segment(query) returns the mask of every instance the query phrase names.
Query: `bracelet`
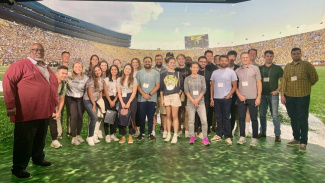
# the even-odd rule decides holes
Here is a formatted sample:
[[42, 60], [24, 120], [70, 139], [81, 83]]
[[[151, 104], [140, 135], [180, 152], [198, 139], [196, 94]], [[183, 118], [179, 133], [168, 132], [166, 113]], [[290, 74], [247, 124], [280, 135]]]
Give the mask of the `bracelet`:
[[151, 96], [153, 95], [149, 92], [148, 95]]

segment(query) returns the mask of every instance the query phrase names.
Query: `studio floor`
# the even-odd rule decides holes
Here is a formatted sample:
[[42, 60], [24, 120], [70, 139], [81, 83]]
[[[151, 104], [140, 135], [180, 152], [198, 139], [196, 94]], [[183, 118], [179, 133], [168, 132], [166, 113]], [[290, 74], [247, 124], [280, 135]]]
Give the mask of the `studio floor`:
[[[10, 171], [12, 163], [12, 141], [4, 142], [0, 143], [0, 182], [287, 182], [325, 182], [325, 148], [320, 146], [311, 144], [307, 146], [307, 153], [298, 152], [298, 146], [294, 147], [286, 147], [288, 140], [284, 140], [280, 143], [275, 143], [274, 138], [270, 137], [258, 140], [259, 145], [253, 148], [249, 146], [250, 139], [248, 137], [246, 145], [239, 145], [227, 146], [224, 141], [218, 142], [214, 142], [209, 146], [204, 146], [199, 138], [194, 145], [188, 145], [188, 138], [181, 137], [177, 144], [165, 143], [162, 138], [161, 134], [157, 133], [157, 140], [153, 143], [146, 138], [140, 142], [136, 141], [132, 144], [113, 142], [107, 144], [104, 140], [92, 147], [88, 146], [86, 141], [79, 146], [71, 146], [71, 138], [65, 136], [61, 141], [63, 147], [59, 149], [54, 149], [50, 147], [51, 140], [48, 133], [45, 150], [46, 160], [54, 162], [54, 166], [44, 168], [35, 166], [30, 163], [27, 169], [32, 175], [32, 178], [22, 180], [12, 176]], [[238, 141], [238, 136], [235, 136], [234, 142]]]

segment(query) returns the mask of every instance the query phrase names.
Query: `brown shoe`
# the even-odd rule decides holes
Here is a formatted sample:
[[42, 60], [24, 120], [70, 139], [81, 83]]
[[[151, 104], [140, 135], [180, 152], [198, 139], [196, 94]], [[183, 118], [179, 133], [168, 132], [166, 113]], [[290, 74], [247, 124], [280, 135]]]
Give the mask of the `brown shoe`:
[[125, 136], [123, 136], [119, 139], [119, 143], [125, 143]]
[[133, 140], [132, 135], [129, 135], [128, 142], [129, 144], [133, 143]]
[[302, 152], [306, 152], [306, 144], [300, 144], [299, 151]]
[[266, 135], [261, 133], [259, 133], [258, 136], [258, 138], [266, 137]]
[[294, 139], [286, 144], [288, 145], [286, 146], [299, 146], [300, 145], [300, 141], [298, 141]]
[[275, 138], [275, 142], [281, 142], [281, 137], [280, 136], [276, 136]]

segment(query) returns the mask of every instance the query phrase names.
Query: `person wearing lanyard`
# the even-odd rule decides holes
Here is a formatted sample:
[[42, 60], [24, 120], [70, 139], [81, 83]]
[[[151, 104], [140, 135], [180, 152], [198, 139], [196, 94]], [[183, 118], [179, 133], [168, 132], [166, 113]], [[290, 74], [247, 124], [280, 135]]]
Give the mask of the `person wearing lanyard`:
[[175, 62], [176, 62], [174, 57], [169, 57], [166, 61], [168, 68], [167, 72], [162, 73], [160, 79], [160, 94], [162, 102], [162, 106], [164, 106], [166, 111], [167, 117], [167, 136], [165, 140], [165, 142], [166, 142], [170, 141], [171, 137], [171, 121], [173, 121], [174, 133], [173, 139], [172, 139], [171, 143], [177, 143], [178, 129], [179, 124], [178, 117], [178, 110], [181, 105], [180, 96], [180, 95], [182, 91], [181, 84], [183, 81], [182, 77], [180, 73], [174, 70], [175, 66]]
[[239, 86], [236, 91], [238, 98], [237, 103], [238, 103], [240, 134], [240, 138], [236, 144], [242, 144], [246, 143], [245, 132], [245, 121], [247, 108], [249, 108], [249, 111], [252, 121], [253, 137], [250, 144], [252, 146], [257, 146], [258, 130], [257, 110], [260, 103], [262, 87], [261, 78], [260, 72], [258, 67], [252, 64], [250, 64], [249, 55], [247, 52], [241, 52], [240, 58], [242, 63], [241, 67], [236, 70], [236, 72], [239, 82]]
[[210, 143], [207, 137], [207, 121], [205, 103], [203, 97], [206, 91], [206, 82], [204, 76], [198, 75], [199, 66], [198, 62], [193, 62], [190, 68], [192, 72], [191, 76], [186, 77], [184, 83], [184, 91], [188, 98], [187, 103], [187, 107], [189, 118], [189, 132], [190, 138], [189, 143], [193, 145], [195, 141], [194, 128], [195, 114], [197, 111], [201, 121], [203, 137], [202, 142], [205, 145], [209, 145]]
[[278, 86], [278, 81], [282, 79], [283, 73], [283, 69], [279, 66], [273, 64], [274, 54], [273, 50], [268, 50], [264, 52], [265, 65], [259, 67], [261, 73], [262, 81], [262, 90], [261, 101], [259, 109], [260, 117], [260, 122], [261, 126], [260, 131], [257, 138], [266, 137], [266, 114], [269, 105], [273, 120], [275, 137], [275, 142], [282, 142], [280, 137], [281, 133], [280, 126], [280, 121], [278, 113], [279, 101], [279, 95], [280, 86]]
[[213, 72], [211, 78], [211, 100], [210, 105], [213, 106], [216, 112], [217, 120], [216, 135], [210, 141], [221, 141], [223, 135], [225, 139], [227, 144], [228, 145], [232, 145], [232, 139], [231, 141], [232, 136], [231, 129], [230, 115], [230, 111], [232, 100], [232, 94], [236, 91], [237, 87], [237, 78], [236, 73], [232, 69], [228, 68], [228, 58], [226, 55], [222, 55], [219, 57], [220, 61], [220, 65], [219, 69]]
[[[106, 84], [107, 90], [104, 89], [104, 95], [103, 99], [105, 103], [105, 110], [112, 110], [117, 112], [116, 106], [117, 106], [118, 99], [116, 86], [117, 84], [117, 79], [119, 74], [119, 70], [118, 66], [114, 65], [112, 65], [109, 70], [110, 75], [104, 79], [104, 80]], [[105, 139], [106, 143], [110, 143], [112, 139], [114, 141], [119, 141], [115, 134], [116, 134], [117, 114], [116, 115], [116, 116], [114, 124], [104, 123]], [[109, 132], [108, 127], [109, 129], [110, 127], [110, 135]], [[104, 120], [105, 118], [105, 113], [104, 115]], [[105, 90], [106, 91], [108, 92], [106, 94]]]
[[138, 95], [138, 100], [139, 106], [141, 109], [140, 113], [141, 112], [140, 116], [141, 120], [140, 130], [140, 134], [137, 139], [139, 141], [143, 139], [145, 132], [145, 126], [146, 116], [148, 120], [148, 138], [151, 140], [156, 140], [156, 139], [152, 132], [154, 131], [153, 126], [153, 118], [155, 111], [157, 100], [157, 92], [160, 86], [160, 76], [159, 72], [153, 69], [152, 68], [152, 58], [150, 57], [144, 57], [143, 62], [145, 70], [141, 70], [137, 73], [136, 78], [138, 82], [138, 86], [137, 86], [139, 94]]
[[300, 48], [293, 48], [291, 51], [291, 56], [293, 61], [285, 66], [283, 74], [281, 89], [281, 102], [286, 105], [287, 111], [289, 116], [291, 120], [291, 124], [293, 132], [294, 139], [286, 144], [289, 146], [293, 146], [300, 145], [299, 151], [305, 152], [306, 150], [308, 138], [308, 120], [311, 86], [315, 84], [318, 80], [318, 75], [316, 71], [314, 66], [310, 63], [306, 61], [302, 61], [301, 58], [302, 56]]

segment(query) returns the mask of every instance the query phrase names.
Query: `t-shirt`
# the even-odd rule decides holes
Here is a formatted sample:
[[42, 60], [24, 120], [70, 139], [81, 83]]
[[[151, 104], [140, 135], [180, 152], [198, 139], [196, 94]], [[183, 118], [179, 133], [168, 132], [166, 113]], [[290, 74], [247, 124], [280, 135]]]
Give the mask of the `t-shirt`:
[[[145, 70], [138, 71], [136, 78], [141, 87], [141, 88], [145, 93], [149, 94], [149, 92], [153, 90], [155, 87], [156, 83], [159, 83], [160, 81], [160, 76], [159, 72], [153, 69], [152, 68], [149, 72]], [[143, 102], [148, 101], [153, 102], [157, 102], [157, 92], [156, 92], [147, 100], [144, 99], [140, 92], [138, 94], [138, 102]]]
[[96, 102], [99, 98], [99, 94], [103, 89], [103, 85], [104, 81], [101, 77], [99, 81], [98, 80], [99, 87], [98, 89], [93, 88], [96, 87], [94, 85], [94, 81], [93, 79], [89, 79], [86, 85], [86, 89], [87, 88], [85, 93], [84, 96], [84, 100], [90, 100], [88, 93], [88, 88], [90, 87], [95, 89], [93, 91], [93, 97]]
[[262, 83], [262, 94], [265, 95], [270, 95], [271, 92], [276, 90], [278, 87], [278, 82], [281, 77], [282, 79], [283, 74], [283, 70], [280, 66], [273, 64], [269, 67], [268, 67], [264, 65], [259, 67], [261, 73]]
[[167, 95], [176, 93], [180, 93], [178, 92], [183, 89], [181, 87], [181, 83], [183, 82], [183, 77], [182, 77], [180, 72], [177, 71], [173, 72], [167, 72], [169, 71], [162, 73], [160, 77], [160, 91], [163, 91], [163, 95]]
[[237, 80], [236, 72], [229, 68], [225, 68], [227, 69], [220, 69], [216, 70], [213, 72], [210, 80], [213, 81], [214, 81], [214, 94], [213, 98], [218, 99], [222, 99], [226, 96], [228, 95], [232, 88], [232, 82]]
[[205, 68], [207, 70], [211, 72], [211, 73], [219, 68], [217, 66], [213, 64], [208, 62]]
[[257, 66], [251, 64], [244, 68], [242, 66], [236, 70], [236, 73], [238, 77], [239, 82], [238, 85], [239, 92], [247, 99], [256, 99], [257, 97], [257, 86], [256, 82], [257, 80], [261, 80], [261, 77], [259, 69]]
[[120, 76], [117, 80], [117, 84], [116, 85], [117, 87], [121, 87], [122, 95], [122, 97], [127, 97], [125, 96], [129, 93], [132, 93], [133, 91], [133, 86], [137, 86], [137, 80], [135, 77], [132, 84], [131, 83], [129, 87], [127, 83], [123, 83], [123, 85], [121, 85], [120, 80], [121, 79]]
[[112, 81], [109, 81], [109, 79], [107, 76], [104, 80], [108, 88], [108, 92], [109, 96], [116, 96], [117, 94], [117, 87], [116, 89], [117, 84], [117, 80], [112, 79]]
[[204, 71], [199, 70], [198, 73], [200, 75], [204, 76], [204, 77], [206, 81], [206, 88], [207, 92], [205, 92], [204, 99], [208, 101], [210, 101], [210, 84], [211, 72], [209, 70], [205, 69]]
[[70, 97], [79, 98], [83, 97], [84, 93], [86, 89], [86, 84], [89, 78], [85, 75], [83, 75], [83, 78], [77, 77], [76, 77], [73, 79], [70, 78], [72, 77], [67, 78], [66, 82], [67, 84], [67, 90], [66, 95]]
[[[200, 75], [199, 75], [196, 77], [189, 76], [185, 78], [184, 84], [184, 88], [185, 94], [190, 93], [193, 99], [197, 99], [199, 97], [200, 93], [205, 94], [206, 92], [206, 82], [204, 77]], [[187, 105], [191, 105], [193, 103], [189, 100], [187, 100]], [[204, 98], [203, 96], [199, 102], [204, 102]]]

